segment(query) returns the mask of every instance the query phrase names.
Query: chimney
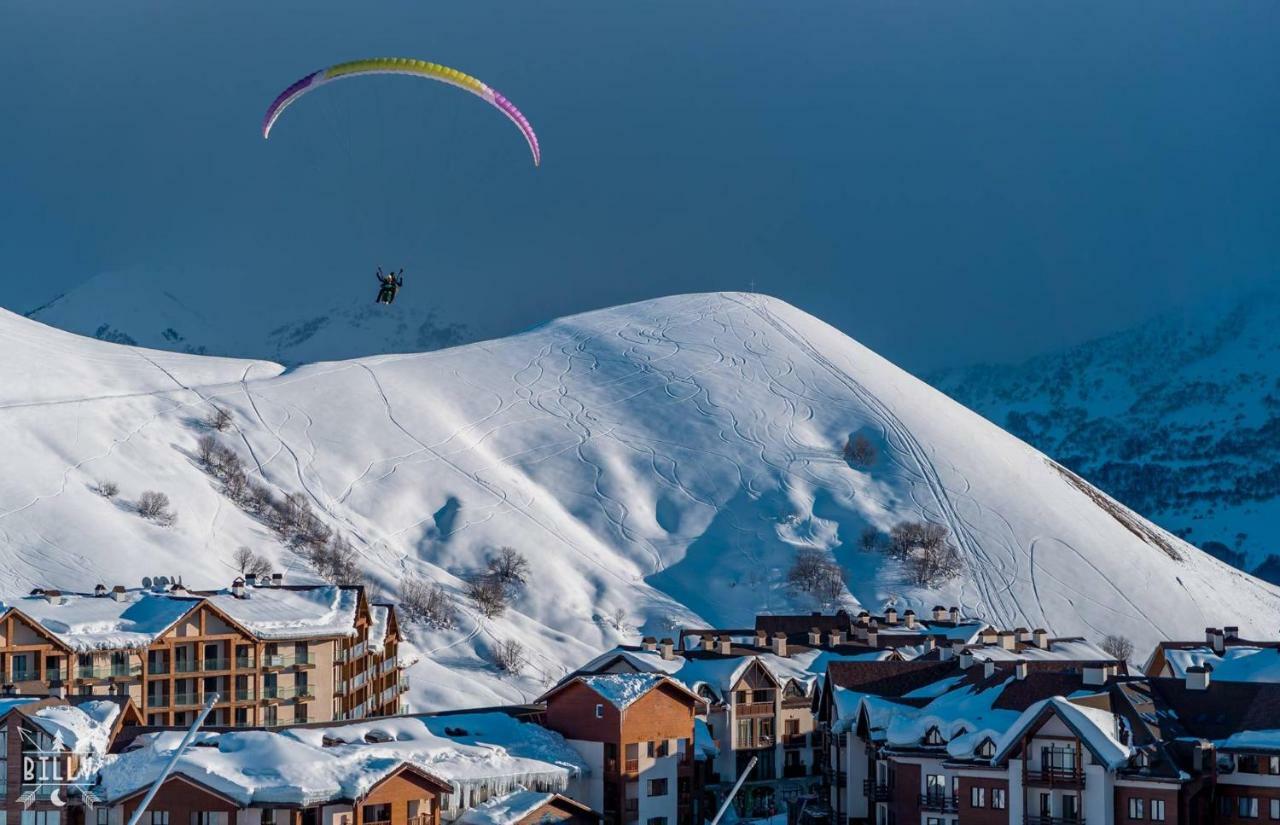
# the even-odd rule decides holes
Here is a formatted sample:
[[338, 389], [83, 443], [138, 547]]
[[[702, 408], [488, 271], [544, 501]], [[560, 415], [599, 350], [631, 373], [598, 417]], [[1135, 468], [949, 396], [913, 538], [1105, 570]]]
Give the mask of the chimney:
[[717, 643], [719, 651], [722, 655], [730, 655], [732, 652], [732, 638], [726, 634], [718, 637]]
[[96, 584], [94, 590], [94, 596], [99, 598], [107, 596], [107, 589], [104, 584]]
[[959, 665], [961, 669], [968, 669], [974, 664], [974, 658], [972, 652], [966, 649], [960, 653], [959, 660]]
[[234, 598], [243, 599], [245, 591], [245, 582], [243, 578], [238, 577], [232, 581], [231, 592]]
[[948, 616], [947, 609], [940, 605], [937, 605], [932, 608], [932, 620], [937, 622], [946, 621]]
[[999, 644], [1001, 648], [1009, 650], [1015, 649], [1016, 645], [1016, 635], [1011, 631], [999, 631]]
[[917, 625], [915, 611], [909, 609], [904, 612], [903, 617], [906, 628], [911, 629], [915, 629]]
[[279, 573], [271, 573], [271, 587], [280, 587], [282, 583], [283, 578], [283, 574]]
[[869, 646], [874, 647], [878, 647], [878, 624], [873, 618], [867, 626], [866, 635], [866, 641]]
[[841, 630], [833, 628], [829, 632], [828, 637], [829, 647], [835, 647], [840, 646], [844, 641], [844, 635]]
[[774, 633], [772, 640], [772, 650], [775, 655], [781, 657], [788, 657], [788, 647], [786, 634], [780, 631]]
[[956, 624], [959, 624], [961, 618], [960, 609], [956, 606], [952, 606], [949, 610], [950, 621]]
[[658, 644], [659, 651], [662, 659], [667, 660], [672, 660], [675, 658], [674, 643], [670, 637], [664, 637]]
[[1032, 634], [1030, 630], [1024, 627], [1019, 627], [1014, 630], [1018, 642], [1027, 643], [1032, 642]]
[[816, 627], [810, 627], [808, 634], [808, 644], [812, 647], [820, 647], [822, 636], [820, 629]]
[[949, 661], [955, 657], [956, 650], [951, 646], [944, 646], [940, 648], [940, 657], [942, 661]]
[[1238, 626], [1227, 626], [1223, 628], [1225, 639], [1234, 641], [1239, 639], [1239, 630]]
[[714, 637], [708, 634], [700, 637], [700, 646], [703, 651], [710, 652], [714, 650], [715, 640], [714, 642]]
[[859, 620], [858, 622], [854, 627], [854, 632], [856, 640], [861, 643], [866, 643], [868, 636], [868, 627], [865, 621]]
[[1209, 687], [1211, 680], [1210, 674], [1213, 669], [1208, 665], [1202, 666], [1192, 666], [1186, 669], [1185, 685], [1187, 690], [1205, 690]]
[[1214, 747], [1212, 743], [1206, 740], [1198, 740], [1193, 747], [1193, 757], [1192, 762], [1193, 770], [1198, 773], [1206, 773], [1211, 772], [1216, 763], [1216, 758], [1214, 754]]
[[884, 613], [884, 620], [887, 625], [896, 625], [898, 620], [898, 615], [895, 607], [887, 607]]
[[934, 637], [930, 636], [926, 636], [924, 644], [926, 653], [932, 651], [936, 648], [936, 641]]
[[1085, 665], [1083, 669], [1083, 684], [1089, 686], [1101, 686], [1106, 684], [1108, 673], [1108, 668], [1103, 665], [1094, 663]]
[[127, 590], [121, 585], [117, 585], [112, 588], [110, 595], [112, 599], [118, 601], [125, 601], [127, 598]]
[[1015, 676], [1017, 680], [1025, 680], [1028, 673], [1028, 664], [1026, 660], [1020, 659], [1015, 664]]
[[246, 586], [251, 587], [255, 587], [257, 584], [257, 574], [253, 572], [250, 572], [245, 575], [245, 580]]
[[1048, 631], [1043, 628], [1038, 628], [1031, 632], [1034, 644], [1038, 648], [1046, 650], [1050, 648]]
[[655, 637], [651, 636], [646, 636], [642, 639], [641, 646], [642, 650], [648, 652], [655, 652], [657, 648], [657, 641]]
[[45, 590], [43, 594], [45, 599], [52, 605], [61, 605], [65, 603], [65, 599], [59, 590]]
[[983, 661], [983, 672], [984, 678], [989, 679], [994, 676], [996, 668], [993, 660], [988, 659]]

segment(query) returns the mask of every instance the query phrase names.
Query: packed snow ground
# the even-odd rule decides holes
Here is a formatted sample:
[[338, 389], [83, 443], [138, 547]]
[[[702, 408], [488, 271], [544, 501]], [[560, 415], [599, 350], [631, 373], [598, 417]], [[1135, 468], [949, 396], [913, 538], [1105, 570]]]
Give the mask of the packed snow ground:
[[[729, 293], [679, 296], [565, 318], [514, 337], [440, 351], [315, 364], [288, 371], [275, 364], [164, 353], [82, 338], [0, 311], [0, 456], [0, 558], [9, 574], [1, 596], [10, 602], [37, 585], [84, 591], [97, 583], [136, 586], [143, 576], [181, 576], [188, 587], [226, 587], [234, 574], [230, 555], [242, 544], [270, 557], [292, 582], [310, 578], [305, 565], [226, 499], [194, 461], [195, 442], [214, 403], [232, 411], [234, 426], [221, 436], [259, 477], [282, 492], [302, 492], [331, 526], [350, 536], [372, 581], [390, 595], [404, 575], [423, 575], [457, 591], [495, 546], [515, 546], [533, 562], [530, 582], [511, 610], [493, 621], [467, 609], [451, 631], [411, 627], [418, 653], [410, 699], [420, 709], [526, 700], [604, 648], [679, 625], [749, 626], [755, 613], [814, 609], [785, 591], [785, 571], [801, 546], [829, 551], [847, 568], [848, 606], [953, 604], [1001, 626], [1045, 627], [1056, 635], [1128, 634], [1142, 656], [1161, 637], [1199, 638], [1206, 625], [1239, 624], [1243, 634], [1273, 634], [1280, 623], [1280, 593], [1182, 543], [1114, 504], [1101, 505], [1030, 448], [816, 319], [769, 297]], [[910, 586], [894, 562], [857, 547], [862, 529], [922, 518], [948, 525], [967, 564], [963, 575], [936, 591]], [[131, 504], [148, 488], [169, 494], [179, 521], [168, 529], [139, 518]], [[521, 678], [501, 677], [489, 663], [490, 650], [512, 637], [524, 643], [530, 662]], [[845, 439], [861, 431], [878, 446], [872, 466], [854, 469], [840, 457]], [[94, 492], [107, 479], [121, 486], [114, 501]]]

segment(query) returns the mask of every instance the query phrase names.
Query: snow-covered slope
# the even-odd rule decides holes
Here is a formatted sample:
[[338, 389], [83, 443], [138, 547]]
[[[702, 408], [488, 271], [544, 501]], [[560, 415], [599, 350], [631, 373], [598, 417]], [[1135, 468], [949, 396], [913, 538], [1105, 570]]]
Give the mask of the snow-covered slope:
[[[411, 279], [405, 295], [392, 309], [374, 304], [377, 285], [372, 275], [351, 284], [349, 301], [341, 305], [324, 305], [322, 295], [297, 295], [284, 299], [265, 288], [262, 295], [244, 295], [231, 312], [226, 295], [216, 293], [221, 280], [215, 276], [133, 270], [102, 273], [26, 315], [57, 328], [107, 341], [187, 353], [270, 359], [289, 366], [323, 360], [335, 360], [377, 353], [431, 351], [476, 339], [465, 326], [450, 322], [426, 294], [417, 294]], [[204, 302], [221, 309], [204, 311]]]
[[[222, 496], [193, 458], [201, 422], [215, 402], [233, 412], [233, 428], [220, 436], [271, 486], [306, 495], [326, 521], [352, 538], [370, 577], [390, 594], [405, 574], [425, 575], [457, 591], [495, 546], [515, 546], [532, 560], [531, 580], [511, 611], [492, 621], [468, 610], [454, 631], [413, 630], [421, 652], [412, 697], [421, 707], [529, 699], [546, 683], [608, 646], [682, 622], [742, 626], [757, 612], [812, 608], [782, 585], [798, 547], [830, 551], [847, 569], [848, 603], [926, 607], [951, 603], [1005, 626], [1044, 626], [1056, 634], [1128, 634], [1143, 652], [1160, 636], [1198, 637], [1206, 624], [1239, 624], [1243, 633], [1271, 634], [1280, 623], [1280, 593], [1182, 543], [1107, 499], [1035, 451], [820, 321], [776, 300], [738, 293], [673, 297], [566, 318], [511, 338], [429, 353], [316, 364], [285, 372], [271, 364], [165, 354], [76, 337], [0, 312], [0, 456], [0, 553], [11, 597], [37, 584], [82, 590], [98, 582], [134, 585], [144, 575], [179, 575], [193, 587], [225, 585], [233, 575], [230, 555], [241, 544], [270, 555], [296, 580], [309, 576], [304, 564]], [[933, 591], [910, 585], [895, 561], [858, 547], [864, 528], [887, 529], [909, 517], [947, 524], [966, 564], [960, 576]], [[531, 660], [523, 678], [501, 678], [486, 663], [487, 652], [507, 638], [523, 642]], [[168, 493], [180, 518], [168, 529], [139, 518], [129, 505], [146, 488]], [[871, 466], [854, 469], [840, 455], [850, 433], [863, 433], [877, 446]], [[115, 502], [93, 492], [106, 479], [121, 486]]]
[[988, 365], [948, 371], [931, 377], [934, 385], [1066, 464], [1117, 498], [1222, 559], [1280, 583], [1280, 293], [1257, 293], [1161, 316], [1129, 330], [1013, 366]]

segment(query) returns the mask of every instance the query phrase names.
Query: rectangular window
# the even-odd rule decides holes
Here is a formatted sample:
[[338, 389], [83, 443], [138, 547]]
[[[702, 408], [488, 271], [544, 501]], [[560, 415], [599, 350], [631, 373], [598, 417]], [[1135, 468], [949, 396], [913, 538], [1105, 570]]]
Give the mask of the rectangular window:
[[261, 812], [261, 817], [260, 821], [261, 825], [274, 825], [275, 817], [274, 809], [267, 809], [263, 808]]
[[204, 812], [196, 811], [191, 813], [191, 825], [221, 825], [221, 814], [214, 812]]
[[109, 825], [110, 817], [110, 809], [103, 806], [99, 806], [94, 809], [96, 825]]
[[1242, 818], [1258, 818], [1258, 798], [1254, 797], [1240, 797], [1238, 800], [1238, 815]]
[[1004, 788], [992, 788], [992, 809], [1003, 810], [1007, 808], [1007, 790]]
[[1219, 797], [1219, 813], [1224, 816], [1229, 816], [1233, 809], [1233, 804], [1230, 796], [1223, 796]]
[[754, 747], [753, 725], [750, 719], [738, 720], [738, 743], [739, 747]]
[[604, 714], [604, 708], [603, 704], [597, 704], [595, 707], [595, 714], [596, 718], [603, 718]]
[[666, 796], [668, 792], [668, 781], [665, 777], [658, 779], [650, 779], [648, 785], [648, 797], [657, 797]]
[[1164, 800], [1156, 799], [1150, 800], [1150, 819], [1154, 821], [1165, 821], [1165, 804]]
[[1061, 816], [1064, 820], [1071, 821], [1079, 820], [1079, 810], [1078, 797], [1073, 794], [1064, 794], [1061, 799], [1062, 803], [1062, 809]]
[[1136, 797], [1130, 797], [1128, 801], [1128, 818], [1132, 820], [1141, 820], [1145, 818], [1144, 813], [1144, 799]]
[[391, 821], [391, 807], [389, 803], [369, 805], [363, 806], [362, 815], [362, 821], [368, 825], [375, 823], [386, 823]]
[[971, 807], [976, 808], [980, 808], [985, 807], [985, 788], [979, 786], [971, 787]]
[[22, 825], [59, 825], [60, 821], [60, 811], [36, 810], [24, 810], [21, 815], [21, 821]]
[[1273, 756], [1268, 758], [1268, 773], [1275, 775], [1280, 774], [1280, 756]]
[[1274, 820], [1280, 820], [1280, 798], [1274, 798], [1269, 800], [1270, 814], [1270, 818]]
[[1051, 794], [1047, 793], [1039, 793], [1039, 815], [1042, 817], [1051, 817]]
[[927, 825], [943, 825], [943, 821], [941, 818], [931, 817], [927, 817], [926, 820]]
[[169, 812], [152, 810], [149, 813], [151, 825], [169, 825]]

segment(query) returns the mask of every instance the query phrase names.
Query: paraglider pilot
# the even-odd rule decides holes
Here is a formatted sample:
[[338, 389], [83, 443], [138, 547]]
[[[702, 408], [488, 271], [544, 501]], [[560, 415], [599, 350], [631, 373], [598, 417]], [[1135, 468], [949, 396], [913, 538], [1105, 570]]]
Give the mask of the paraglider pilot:
[[375, 303], [390, 305], [394, 300], [399, 288], [403, 286], [402, 268], [395, 274], [388, 273], [384, 275], [378, 266], [376, 275], [381, 286]]

